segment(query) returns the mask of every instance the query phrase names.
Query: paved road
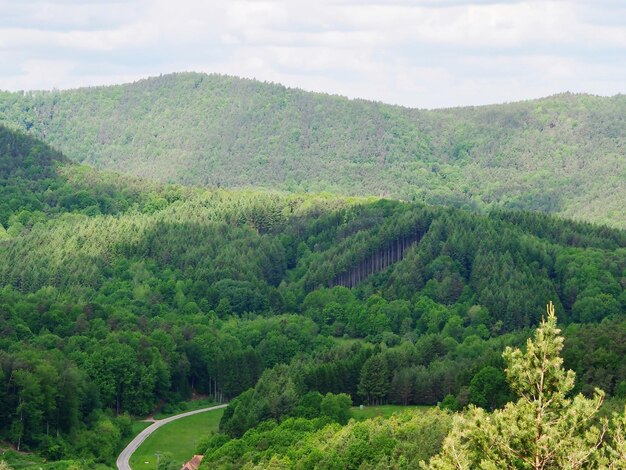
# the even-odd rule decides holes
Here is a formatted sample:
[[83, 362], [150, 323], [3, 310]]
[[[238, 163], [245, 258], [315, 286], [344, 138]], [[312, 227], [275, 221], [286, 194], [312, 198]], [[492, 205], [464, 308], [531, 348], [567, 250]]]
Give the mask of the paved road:
[[228, 406], [227, 404], [223, 404], [215, 406], [192, 411], [176, 415], [156, 421], [137, 435], [121, 453], [117, 459], [116, 463], [118, 470], [131, 470], [129, 462], [131, 456], [144, 441], [155, 431], [162, 426], [168, 423], [176, 420], [182, 418], [196, 414], [205, 412], [224, 408]]

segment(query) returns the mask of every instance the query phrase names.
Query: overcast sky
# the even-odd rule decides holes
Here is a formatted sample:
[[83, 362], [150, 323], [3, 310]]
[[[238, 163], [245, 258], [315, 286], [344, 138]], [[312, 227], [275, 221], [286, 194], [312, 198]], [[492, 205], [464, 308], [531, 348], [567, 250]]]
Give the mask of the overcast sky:
[[178, 0], [0, 0], [0, 89], [13, 90], [62, 88], [126, 82], [176, 71], [217, 72], [275, 82], [306, 89], [424, 108], [513, 101], [568, 91], [610, 95], [626, 92], [626, 0], [552, 1], [371, 0], [292, 0], [284, 1]]

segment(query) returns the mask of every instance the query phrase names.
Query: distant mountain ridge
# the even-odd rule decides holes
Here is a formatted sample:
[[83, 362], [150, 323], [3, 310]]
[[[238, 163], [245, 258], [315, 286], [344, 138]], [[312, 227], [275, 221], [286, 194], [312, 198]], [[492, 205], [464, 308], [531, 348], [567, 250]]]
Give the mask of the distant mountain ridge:
[[0, 93], [0, 123], [27, 131], [60, 150], [72, 160], [144, 177], [189, 184], [205, 184], [215, 187], [265, 187], [297, 191], [329, 191], [342, 194], [377, 195], [478, 209], [498, 207], [537, 210], [626, 228], [626, 183], [626, 96], [618, 95], [610, 98], [569, 94], [509, 104], [425, 111], [286, 88], [279, 85], [219, 75], [180, 73], [145, 79], [131, 84], [62, 91], [22, 93]]

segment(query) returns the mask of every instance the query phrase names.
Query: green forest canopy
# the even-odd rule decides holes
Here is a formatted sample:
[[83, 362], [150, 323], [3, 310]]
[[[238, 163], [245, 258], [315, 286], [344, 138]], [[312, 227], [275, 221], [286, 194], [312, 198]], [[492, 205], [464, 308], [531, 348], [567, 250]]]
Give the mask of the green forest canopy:
[[[459, 209], [386, 199], [248, 190], [211, 190], [156, 183], [74, 165], [49, 145], [0, 125], [0, 438], [23, 450], [31, 448], [50, 460], [74, 459], [111, 464], [131, 429], [129, 415], [145, 416], [160, 402], [177, 402], [194, 392], [232, 401], [223, 418], [221, 439], [245, 438], [247, 432], [282, 432], [280, 426], [318, 430], [330, 423], [344, 424], [349, 403], [445, 404], [454, 409], [473, 403], [493, 410], [511, 398], [500, 353], [507, 346], [521, 344], [537, 324], [547, 298], [554, 300], [565, 328], [564, 363], [578, 374], [573, 390], [589, 394], [598, 386], [617, 399], [626, 397], [626, 317], [626, 231], [526, 212], [497, 210], [481, 215]], [[376, 424], [380, 432], [402, 432], [402, 419], [420, 426], [421, 418], [409, 417]], [[363, 279], [353, 290], [340, 285], [346, 274]], [[448, 431], [445, 422], [431, 431], [438, 437]], [[344, 432], [366, 432], [353, 423]], [[436, 443], [422, 451], [431, 455]]]
[[[302, 406], [298, 407], [294, 417], [286, 418], [279, 423], [269, 420], [249, 430], [242, 436], [215, 435], [199, 441], [197, 451], [205, 454], [201, 468], [233, 468], [256, 469], [268, 468], [329, 469], [405, 469], [409, 468], [470, 470], [475, 469], [493, 470], [505, 468], [531, 470], [557, 468], [618, 470], [626, 468], [626, 418], [622, 411], [609, 416], [599, 416], [605, 393], [597, 389], [591, 398], [571, 393], [575, 382], [575, 373], [564, 368], [562, 359], [563, 339], [557, 326], [554, 308], [550, 303], [547, 314], [524, 349], [506, 347], [503, 355], [506, 365], [504, 380], [518, 399], [511, 394], [505, 407], [491, 412], [473, 405], [463, 412], [453, 415], [437, 409], [407, 409], [386, 419], [379, 417], [362, 422], [353, 420], [348, 423], [333, 422], [323, 413], [317, 418], [307, 418]], [[309, 393], [306, 402], [310, 405], [314, 397]], [[327, 397], [317, 397], [323, 404]]]
[[620, 95], [610, 98], [569, 94], [511, 104], [426, 111], [301, 91], [278, 85], [218, 75], [179, 73], [152, 78], [125, 85], [45, 92], [0, 93], [0, 123], [28, 132], [64, 152], [70, 159], [105, 169], [172, 182], [234, 188], [262, 187], [300, 192], [330, 191], [338, 194], [382, 196], [475, 209], [498, 207], [542, 211], [625, 228], [626, 216], [622, 203], [626, 198], [626, 120], [626, 97]]

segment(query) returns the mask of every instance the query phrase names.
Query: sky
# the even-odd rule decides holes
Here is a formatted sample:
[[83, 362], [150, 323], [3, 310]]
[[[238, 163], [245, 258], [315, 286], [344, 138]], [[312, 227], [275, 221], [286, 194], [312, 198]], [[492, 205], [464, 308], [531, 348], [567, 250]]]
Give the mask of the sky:
[[181, 71], [220, 73], [280, 83], [293, 87], [420, 108], [435, 108], [516, 101], [540, 97], [566, 91], [610, 95], [626, 92], [626, 0], [553, 1], [371, 0], [56, 0], [0, 0], [0, 90], [60, 89], [130, 82], [146, 77]]

